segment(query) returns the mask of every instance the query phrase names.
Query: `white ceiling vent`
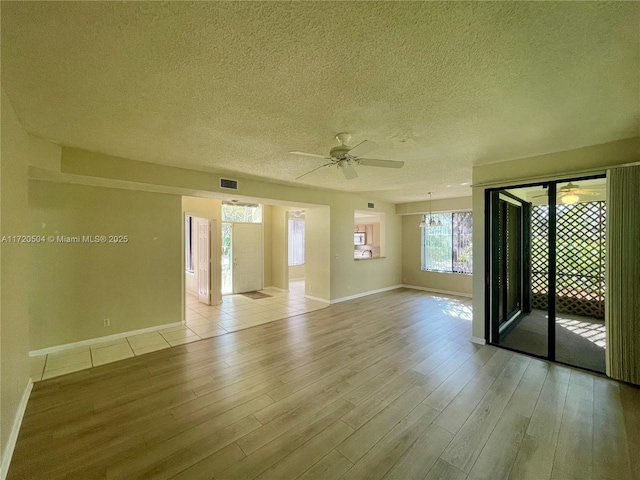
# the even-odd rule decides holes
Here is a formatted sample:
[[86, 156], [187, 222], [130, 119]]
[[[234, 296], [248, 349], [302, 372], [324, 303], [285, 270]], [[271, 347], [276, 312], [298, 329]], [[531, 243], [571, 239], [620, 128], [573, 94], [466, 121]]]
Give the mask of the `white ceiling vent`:
[[219, 181], [219, 187], [223, 189], [238, 190], [238, 182], [239, 181], [230, 179], [220, 178]]

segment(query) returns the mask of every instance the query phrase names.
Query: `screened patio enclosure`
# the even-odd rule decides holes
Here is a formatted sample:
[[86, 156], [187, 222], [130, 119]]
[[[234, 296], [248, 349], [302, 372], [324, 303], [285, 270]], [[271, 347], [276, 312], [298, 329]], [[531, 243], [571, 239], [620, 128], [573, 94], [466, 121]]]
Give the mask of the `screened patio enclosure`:
[[488, 307], [487, 316], [489, 343], [560, 362], [600, 372], [605, 372], [605, 332], [604, 317], [606, 200], [605, 178], [583, 178], [488, 191], [487, 198], [489, 212], [487, 230]]

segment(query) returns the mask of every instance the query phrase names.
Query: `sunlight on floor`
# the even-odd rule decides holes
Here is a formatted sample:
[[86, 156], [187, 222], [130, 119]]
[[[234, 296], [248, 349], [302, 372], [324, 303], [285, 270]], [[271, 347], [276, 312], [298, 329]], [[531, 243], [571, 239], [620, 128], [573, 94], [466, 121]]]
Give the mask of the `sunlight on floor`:
[[588, 340], [601, 348], [606, 348], [606, 330], [604, 324], [579, 321], [580, 320], [566, 319], [558, 318], [556, 321], [560, 326]]

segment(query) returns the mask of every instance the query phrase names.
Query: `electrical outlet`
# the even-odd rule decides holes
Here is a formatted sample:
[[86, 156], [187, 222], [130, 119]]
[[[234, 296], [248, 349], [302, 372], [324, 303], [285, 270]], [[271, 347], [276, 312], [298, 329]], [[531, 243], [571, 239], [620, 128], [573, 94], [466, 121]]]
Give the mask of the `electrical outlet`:
[[104, 319], [103, 320], [103, 326], [106, 327], [110, 326], [110, 319], [106, 318]]

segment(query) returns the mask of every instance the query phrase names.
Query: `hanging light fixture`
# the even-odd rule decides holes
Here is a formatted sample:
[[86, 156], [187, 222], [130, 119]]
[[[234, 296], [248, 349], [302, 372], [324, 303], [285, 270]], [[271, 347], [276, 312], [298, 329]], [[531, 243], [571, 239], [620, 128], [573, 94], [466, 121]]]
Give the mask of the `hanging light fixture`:
[[441, 220], [435, 221], [432, 215], [432, 192], [428, 192], [430, 198], [429, 201], [430, 210], [429, 215], [429, 219], [427, 223], [426, 219], [424, 215], [423, 218], [419, 225], [420, 228], [441, 226], [443, 225]]

